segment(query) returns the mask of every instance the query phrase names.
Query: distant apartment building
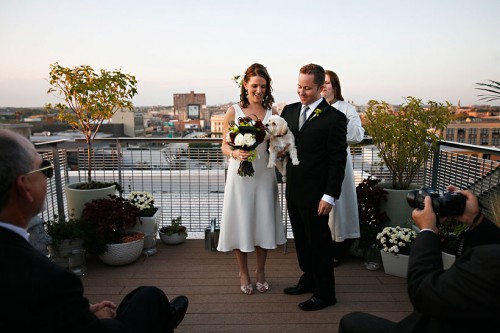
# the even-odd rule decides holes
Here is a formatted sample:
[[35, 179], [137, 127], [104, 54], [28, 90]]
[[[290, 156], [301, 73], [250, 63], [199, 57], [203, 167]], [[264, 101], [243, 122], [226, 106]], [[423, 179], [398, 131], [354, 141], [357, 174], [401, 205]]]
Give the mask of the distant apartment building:
[[225, 115], [224, 113], [216, 113], [218, 114], [213, 114], [211, 117], [211, 137], [214, 138], [222, 138], [223, 128], [224, 119]]
[[478, 145], [500, 147], [500, 120], [496, 119], [491, 120], [476, 118], [474, 120], [458, 121], [454, 121], [449, 124], [445, 130], [445, 134], [444, 136], [445, 140], [463, 143]]
[[123, 124], [123, 132], [125, 136], [130, 137], [141, 137], [145, 136], [145, 132], [143, 114], [142, 112], [131, 111], [127, 108], [123, 108], [119, 110], [112, 116], [111, 121], [112, 124]]
[[193, 90], [189, 93], [184, 93], [174, 94], [173, 98], [174, 104], [174, 116], [178, 117], [178, 121], [184, 121], [188, 119], [195, 120], [203, 120], [209, 123], [209, 116], [207, 111], [206, 102], [206, 97], [205, 93], [195, 93]]

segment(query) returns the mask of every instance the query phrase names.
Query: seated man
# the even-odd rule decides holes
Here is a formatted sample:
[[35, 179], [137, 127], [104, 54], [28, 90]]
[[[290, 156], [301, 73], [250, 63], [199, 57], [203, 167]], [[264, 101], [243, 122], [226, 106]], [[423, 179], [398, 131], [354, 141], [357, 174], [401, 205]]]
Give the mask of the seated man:
[[0, 322], [3, 327], [11, 327], [12, 331], [23, 332], [172, 332], [182, 320], [187, 310], [189, 300], [184, 296], [180, 296], [169, 302], [163, 291], [155, 287], [140, 287], [134, 290], [125, 297], [118, 307], [110, 300], [91, 305], [83, 295], [83, 285], [77, 276], [52, 262], [29, 243], [26, 229], [32, 217], [38, 214], [44, 205], [47, 187], [47, 178], [52, 176], [53, 170], [49, 167], [40, 168], [41, 158], [30, 141], [18, 134], [7, 130], [0, 130], [0, 297], [2, 304], [0, 308]]
[[[339, 327], [339, 333], [426, 332], [498, 332], [500, 328], [500, 250], [500, 228], [483, 216], [476, 197], [470, 191], [457, 191], [467, 198], [464, 213], [456, 218], [469, 226], [463, 234], [456, 261], [450, 269], [443, 270], [441, 250], [436, 219], [429, 195], [425, 199], [425, 206], [423, 210], [415, 209], [411, 215], [421, 231], [411, 246], [407, 280], [409, 296], [414, 308], [413, 313], [397, 323], [370, 314], [357, 312], [345, 315], [341, 320]], [[448, 191], [456, 191], [456, 187], [450, 186]]]

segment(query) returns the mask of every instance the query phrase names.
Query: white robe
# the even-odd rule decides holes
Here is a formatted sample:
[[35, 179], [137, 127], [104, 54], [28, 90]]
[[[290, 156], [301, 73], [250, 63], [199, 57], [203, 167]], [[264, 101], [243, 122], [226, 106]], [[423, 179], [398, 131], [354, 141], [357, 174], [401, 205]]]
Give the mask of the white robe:
[[364, 136], [364, 130], [361, 123], [361, 120], [354, 106], [344, 101], [338, 101], [331, 105], [345, 114], [347, 118], [347, 156], [345, 174], [342, 186], [340, 200], [336, 200], [334, 209], [330, 212], [329, 221], [329, 225], [333, 240], [340, 243], [346, 239], [356, 238], [360, 237], [359, 217], [358, 210], [356, 190], [356, 185], [354, 180], [354, 176], [349, 144], [358, 143], [362, 141]]

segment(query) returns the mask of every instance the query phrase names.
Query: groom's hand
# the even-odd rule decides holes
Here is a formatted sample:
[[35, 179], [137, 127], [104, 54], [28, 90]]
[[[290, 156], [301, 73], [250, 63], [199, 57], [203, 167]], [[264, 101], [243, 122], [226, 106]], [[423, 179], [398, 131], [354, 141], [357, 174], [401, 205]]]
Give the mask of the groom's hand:
[[332, 205], [327, 202], [323, 200], [320, 200], [318, 208], [318, 215], [325, 215], [329, 214], [332, 209], [333, 205]]

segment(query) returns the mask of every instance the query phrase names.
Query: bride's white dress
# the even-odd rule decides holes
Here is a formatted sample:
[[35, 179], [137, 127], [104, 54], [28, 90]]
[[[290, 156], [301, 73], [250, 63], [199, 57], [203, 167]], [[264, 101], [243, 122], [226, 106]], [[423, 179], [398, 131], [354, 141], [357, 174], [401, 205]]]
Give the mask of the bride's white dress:
[[[224, 198], [218, 246], [218, 251], [226, 252], [237, 249], [243, 252], [253, 252], [256, 246], [266, 249], [273, 249], [286, 242], [281, 210], [278, 198], [278, 187], [274, 168], [267, 168], [269, 154], [267, 150], [267, 141], [256, 146], [257, 157], [253, 162], [254, 176], [238, 176], [237, 171], [241, 161], [230, 158], [227, 172], [227, 176], [224, 193]], [[236, 122], [241, 117], [245, 116], [239, 105], [234, 104]], [[264, 125], [272, 114], [272, 110], [268, 110], [263, 121]]]

